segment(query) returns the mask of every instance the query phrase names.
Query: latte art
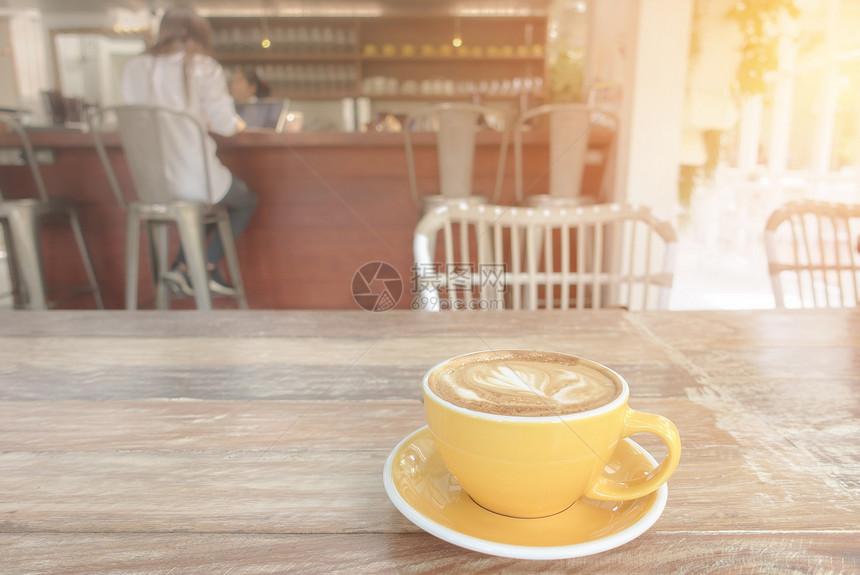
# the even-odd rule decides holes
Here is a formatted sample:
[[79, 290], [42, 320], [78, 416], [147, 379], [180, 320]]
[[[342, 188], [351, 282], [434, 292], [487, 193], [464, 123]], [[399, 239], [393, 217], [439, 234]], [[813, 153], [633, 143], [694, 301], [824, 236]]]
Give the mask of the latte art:
[[619, 386], [607, 374], [579, 362], [575, 358], [546, 352], [507, 351], [502, 353], [488, 352], [452, 360], [431, 374], [429, 382], [434, 392], [447, 401], [473, 410], [495, 414], [528, 416], [570, 414], [591, 410], [611, 402], [620, 392]]

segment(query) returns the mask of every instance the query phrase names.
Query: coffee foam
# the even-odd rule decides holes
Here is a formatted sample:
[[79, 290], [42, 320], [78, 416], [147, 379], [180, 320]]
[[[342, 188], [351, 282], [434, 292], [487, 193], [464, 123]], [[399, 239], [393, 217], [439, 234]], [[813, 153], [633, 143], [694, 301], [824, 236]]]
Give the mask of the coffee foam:
[[500, 415], [536, 416], [573, 414], [587, 411], [608, 404], [620, 394], [622, 385], [606, 374], [569, 356], [547, 352], [523, 351], [505, 351], [474, 354], [451, 360], [433, 371], [427, 381], [436, 395], [451, 403], [475, 411]]

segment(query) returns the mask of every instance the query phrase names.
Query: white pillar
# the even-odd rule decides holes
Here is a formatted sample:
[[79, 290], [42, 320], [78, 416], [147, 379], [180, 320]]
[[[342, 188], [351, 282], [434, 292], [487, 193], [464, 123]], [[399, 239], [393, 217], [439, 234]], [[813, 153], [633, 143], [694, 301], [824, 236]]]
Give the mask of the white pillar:
[[838, 40], [840, 0], [828, 0], [827, 5], [827, 33], [825, 37], [826, 57], [826, 62], [823, 72], [822, 100], [821, 111], [815, 133], [815, 153], [813, 170], [816, 178], [815, 184], [816, 192], [822, 191], [824, 178], [830, 170], [830, 164], [834, 131], [834, 122], [837, 108], [838, 92], [838, 70], [839, 64], [836, 58], [839, 49]]
[[755, 171], [758, 165], [759, 148], [761, 141], [761, 136], [763, 105], [762, 95], [753, 95], [745, 98], [741, 105], [741, 114], [739, 140], [739, 151], [738, 168], [745, 173], [750, 173]]
[[45, 113], [44, 104], [41, 97], [41, 92], [49, 86], [49, 72], [47, 64], [48, 57], [46, 50], [47, 43], [41, 15], [35, 11], [25, 11], [12, 15], [10, 22], [11, 36], [18, 90], [18, 106], [33, 112], [32, 120], [37, 123], [44, 119]]
[[780, 48], [779, 57], [780, 67], [779, 76], [774, 86], [770, 140], [769, 171], [775, 176], [785, 173], [788, 159], [793, 105], [794, 81], [794, 73], [797, 49], [796, 44], [787, 36], [780, 39]]
[[678, 176], [685, 90], [691, 30], [692, 0], [629, 0], [619, 2], [619, 9], [635, 11], [627, 36], [628, 56], [623, 88], [616, 181], [616, 199], [633, 203], [648, 204], [665, 217], [673, 217], [678, 201]]

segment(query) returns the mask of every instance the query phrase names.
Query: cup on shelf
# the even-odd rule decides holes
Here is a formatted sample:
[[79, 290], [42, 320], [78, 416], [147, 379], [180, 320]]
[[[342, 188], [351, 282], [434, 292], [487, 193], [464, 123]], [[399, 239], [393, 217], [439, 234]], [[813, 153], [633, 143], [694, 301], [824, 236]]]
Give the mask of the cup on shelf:
[[474, 81], [468, 80], [462, 80], [455, 83], [455, 93], [461, 95], [468, 95], [473, 94], [477, 92], [477, 86]]
[[522, 88], [525, 93], [531, 93], [534, 85], [533, 78], [529, 77], [522, 78]]
[[345, 52], [349, 50], [349, 44], [348, 46], [347, 36], [345, 32], [342, 28], [334, 28], [333, 48], [335, 52]]
[[385, 84], [384, 93], [390, 95], [397, 95], [400, 89], [400, 84], [398, 79], [394, 77], [386, 77], [385, 80]]
[[373, 77], [366, 77], [362, 79], [361, 88], [361, 92], [364, 94], [373, 94]]
[[294, 53], [298, 52], [298, 33], [295, 27], [291, 26], [285, 29], [284, 36], [284, 51], [290, 53]]
[[232, 51], [232, 47], [231, 34], [230, 30], [225, 28], [226, 29], [216, 29], [213, 33], [213, 42], [216, 52], [228, 52]]
[[230, 29], [230, 45], [233, 51], [239, 51], [242, 49], [243, 41], [243, 33], [240, 27], [237, 26]]
[[270, 39], [272, 43], [271, 49], [280, 52], [285, 52], [287, 43], [286, 38], [286, 29], [280, 26], [278, 26], [271, 29], [270, 34]]
[[392, 57], [397, 55], [397, 47], [393, 44], [383, 44], [381, 51], [382, 55], [388, 57]]
[[365, 44], [363, 48], [363, 55], [371, 57], [377, 56], [379, 52], [378, 46], [371, 44]]
[[307, 53], [311, 51], [311, 38], [309, 30], [306, 27], [302, 26], [297, 29], [297, 51], [301, 53]]
[[284, 127], [284, 131], [290, 133], [296, 133], [302, 131], [303, 121], [303, 113], [299, 111], [293, 111], [286, 114]]
[[308, 51], [313, 53], [317, 53], [322, 51], [323, 41], [323, 37], [322, 30], [315, 26], [310, 29], [309, 34], [309, 42]]
[[374, 76], [373, 79], [373, 93], [378, 94], [385, 94], [387, 91], [387, 78], [383, 76]]
[[251, 27], [244, 30], [243, 47], [243, 51], [247, 51], [249, 52], [262, 50], [261, 41], [263, 35], [260, 27]]
[[336, 51], [335, 46], [335, 33], [333, 29], [329, 26], [324, 26], [321, 31], [321, 51], [325, 53], [330, 53]]
[[401, 47], [401, 56], [411, 57], [415, 55], [415, 46], [412, 44], [403, 44]]

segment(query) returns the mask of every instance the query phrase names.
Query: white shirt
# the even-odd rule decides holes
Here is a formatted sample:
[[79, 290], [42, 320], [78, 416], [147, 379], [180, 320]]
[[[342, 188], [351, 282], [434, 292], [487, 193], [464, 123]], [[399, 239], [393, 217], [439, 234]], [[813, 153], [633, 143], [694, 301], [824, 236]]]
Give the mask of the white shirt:
[[[227, 89], [226, 79], [220, 65], [213, 58], [203, 55], [195, 55], [189, 67], [188, 88], [191, 96], [186, 98], [183, 70], [185, 52], [157, 56], [142, 54], [129, 61], [123, 72], [122, 91], [125, 103], [163, 106], [185, 111], [199, 120], [205, 128], [220, 135], [228, 136], [236, 133], [237, 119], [233, 100]], [[194, 201], [208, 201], [197, 128], [186, 121], [169, 124], [165, 141], [167, 148], [165, 171], [172, 193], [176, 198]], [[232, 182], [232, 173], [216, 158], [216, 143], [207, 133], [205, 139], [205, 153], [208, 159], [213, 203], [220, 201], [226, 194]]]

